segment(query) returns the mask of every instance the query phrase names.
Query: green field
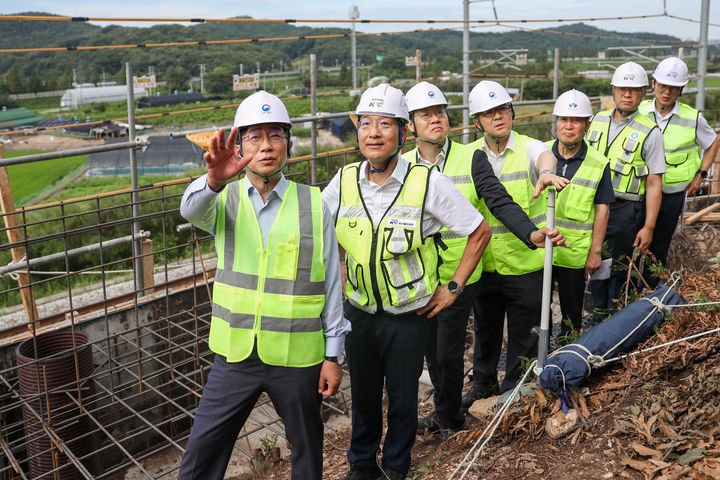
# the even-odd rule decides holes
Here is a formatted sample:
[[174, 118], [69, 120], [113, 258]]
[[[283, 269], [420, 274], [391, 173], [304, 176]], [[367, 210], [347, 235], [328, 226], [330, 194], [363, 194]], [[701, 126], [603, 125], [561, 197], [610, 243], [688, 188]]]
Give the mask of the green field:
[[[78, 156], [9, 166], [8, 173], [16, 206], [28, 202], [34, 195], [43, 191], [55, 184], [66, 175], [85, 164], [89, 155]], [[5, 158], [34, 154], [43, 152], [23, 151], [5, 151]]]

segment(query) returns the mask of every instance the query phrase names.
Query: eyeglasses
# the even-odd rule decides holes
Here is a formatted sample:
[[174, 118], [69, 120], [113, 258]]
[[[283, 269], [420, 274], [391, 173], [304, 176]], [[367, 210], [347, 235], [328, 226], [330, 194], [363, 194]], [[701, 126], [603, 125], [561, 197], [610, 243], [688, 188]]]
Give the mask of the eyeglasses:
[[286, 134], [282, 131], [278, 130], [273, 130], [266, 132], [250, 132], [246, 135], [240, 138], [241, 140], [245, 140], [253, 146], [259, 146], [263, 143], [263, 139], [267, 138], [270, 144], [275, 146], [279, 146], [284, 144], [287, 138]]
[[395, 123], [390, 120], [382, 119], [384, 120], [379, 120], [375, 122], [365, 121], [360, 121], [358, 125], [358, 130], [363, 131], [370, 131], [373, 125], [379, 130], [384, 132], [389, 130], [395, 127]]
[[504, 104], [489, 110], [484, 111], [479, 113], [479, 116], [486, 118], [491, 118], [498, 114], [504, 115], [511, 112], [511, 106], [508, 104]]
[[428, 110], [418, 111], [414, 113], [414, 117], [419, 119], [423, 121], [428, 121], [434, 116], [443, 117], [441, 116], [447, 115], [445, 108], [442, 107], [437, 109], [432, 110]]

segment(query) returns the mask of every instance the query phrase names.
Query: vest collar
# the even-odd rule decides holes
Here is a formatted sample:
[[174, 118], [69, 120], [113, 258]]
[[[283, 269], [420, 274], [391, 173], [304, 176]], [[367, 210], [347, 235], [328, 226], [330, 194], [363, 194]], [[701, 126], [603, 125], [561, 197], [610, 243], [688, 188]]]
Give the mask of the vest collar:
[[[289, 182], [281, 172], [280, 177], [278, 182], [274, 188], [268, 196], [268, 200], [274, 192], [282, 202], [289, 186]], [[248, 197], [250, 197], [254, 191], [260, 194], [257, 190], [245, 175], [244, 180], [244, 186], [248, 194]]]

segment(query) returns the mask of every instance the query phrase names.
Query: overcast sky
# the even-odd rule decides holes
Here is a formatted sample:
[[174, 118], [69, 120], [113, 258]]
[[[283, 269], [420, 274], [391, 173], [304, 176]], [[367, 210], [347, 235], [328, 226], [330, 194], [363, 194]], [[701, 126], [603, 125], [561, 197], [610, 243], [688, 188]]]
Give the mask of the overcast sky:
[[[162, 1], [114, 0], [63, 1], [3, 0], [0, 5], [0, 14], [10, 14], [28, 11], [41, 11], [70, 16], [96, 17], [209, 18], [225, 18], [246, 15], [256, 18], [347, 19], [350, 5], [358, 4], [361, 19], [389, 19], [436, 20], [438, 25], [418, 24], [361, 24], [357, 30], [368, 32], [410, 30], [416, 28], [459, 26], [438, 23], [444, 20], [462, 20], [462, 0], [365, 0], [361, 1], [339, 0], [317, 0], [295, 1], [282, 0], [230, 1], [206, 0], [202, 2], [183, 0]], [[701, 0], [565, 0], [495, 0], [498, 19], [572, 19], [617, 16], [628, 16], [663, 13], [664, 2], [669, 14], [700, 20]], [[670, 34], [685, 39], [699, 39], [699, 24], [665, 17], [657, 18], [586, 22], [600, 28], [625, 32], [647, 31]], [[488, 1], [470, 3], [470, 20], [494, 19], [492, 4]], [[711, 0], [709, 21], [720, 25], [720, 0]], [[709, 39], [720, 39], [720, 27], [710, 26]], [[556, 22], [541, 24], [521, 24], [527, 27], [550, 27], [560, 25]], [[122, 22], [123, 25], [148, 26], [149, 22]], [[348, 24], [333, 24], [337, 26], [348, 26]]]

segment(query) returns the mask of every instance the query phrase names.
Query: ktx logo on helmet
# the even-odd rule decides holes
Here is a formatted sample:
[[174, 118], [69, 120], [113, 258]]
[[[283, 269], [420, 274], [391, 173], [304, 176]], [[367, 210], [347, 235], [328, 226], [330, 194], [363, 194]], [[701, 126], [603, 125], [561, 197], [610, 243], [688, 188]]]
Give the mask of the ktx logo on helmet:
[[623, 78], [623, 80], [634, 80], [635, 77], [634, 74], [626, 74]]
[[262, 111], [264, 112], [268, 112], [272, 109], [271, 108], [269, 104], [263, 104], [261, 107]]
[[373, 99], [369, 102], [368, 107], [373, 107], [382, 108], [384, 103], [384, 100], [382, 99]]
[[570, 103], [569, 106], [569, 108], [578, 108], [578, 104], [576, 103]]
[[677, 72], [668, 72], [666, 75], [666, 77], [671, 78], [677, 78], [678, 75]]

